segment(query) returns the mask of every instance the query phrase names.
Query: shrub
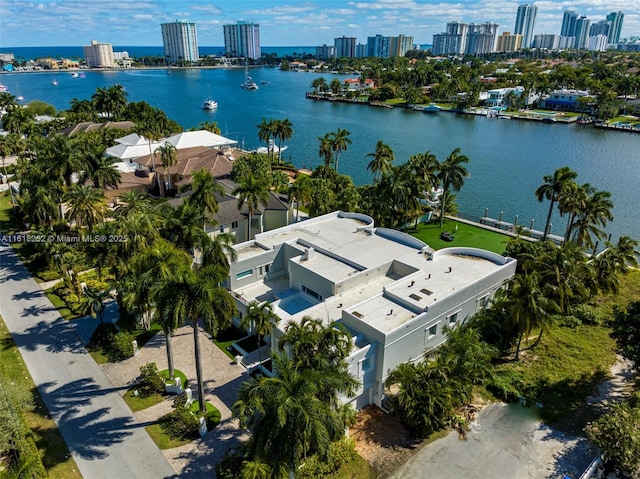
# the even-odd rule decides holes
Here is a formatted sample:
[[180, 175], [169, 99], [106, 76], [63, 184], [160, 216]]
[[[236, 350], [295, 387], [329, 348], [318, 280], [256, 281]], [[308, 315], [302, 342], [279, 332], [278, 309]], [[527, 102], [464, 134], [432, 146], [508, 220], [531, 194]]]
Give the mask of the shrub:
[[134, 338], [130, 333], [122, 331], [114, 335], [112, 344], [108, 348], [108, 352], [109, 361], [116, 362], [132, 357], [134, 354], [133, 342]]
[[173, 439], [177, 440], [194, 439], [199, 437], [199, 421], [196, 416], [192, 413], [190, 407], [187, 403], [187, 396], [183, 393], [175, 398], [173, 404], [174, 410], [162, 418], [161, 425], [164, 432]]
[[45, 271], [38, 272], [36, 276], [45, 282], [51, 281], [59, 279], [61, 275], [59, 271], [51, 270], [43, 270]]
[[562, 326], [567, 327], [573, 329], [575, 329], [581, 325], [582, 325], [582, 320], [577, 317], [573, 315], [562, 316], [559, 324]]
[[161, 394], [165, 392], [165, 381], [160, 374], [154, 361], [145, 365], [140, 367], [141, 379], [138, 389], [140, 396], [147, 397], [156, 394]]
[[579, 319], [582, 323], [586, 324], [597, 325], [602, 325], [604, 322], [604, 318], [598, 314], [598, 310], [594, 307], [590, 305], [586, 304], [578, 304], [570, 307], [570, 314], [575, 317]]
[[308, 458], [300, 468], [296, 476], [297, 478], [308, 479], [320, 479], [335, 472], [344, 465], [356, 459], [357, 455], [355, 449], [355, 444], [353, 439], [345, 438], [330, 444], [326, 459], [321, 458], [316, 454]]
[[219, 479], [242, 479], [242, 469], [245, 453], [244, 447], [239, 450], [228, 450], [223, 456], [220, 462], [215, 466], [216, 476]]
[[115, 335], [117, 334], [117, 330], [114, 324], [108, 323], [100, 323], [97, 327], [93, 333], [90, 340], [90, 344], [101, 347], [109, 347], [113, 343]]

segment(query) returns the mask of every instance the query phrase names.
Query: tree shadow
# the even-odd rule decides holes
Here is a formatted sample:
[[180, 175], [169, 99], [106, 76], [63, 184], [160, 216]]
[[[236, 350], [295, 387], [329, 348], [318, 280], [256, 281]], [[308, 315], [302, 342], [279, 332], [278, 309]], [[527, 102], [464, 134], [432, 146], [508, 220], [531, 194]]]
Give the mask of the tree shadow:
[[76, 354], [87, 353], [73, 327], [65, 320], [58, 316], [53, 322], [48, 322], [43, 320], [28, 328], [23, 332], [12, 332], [16, 345], [29, 351], [35, 351], [44, 346], [47, 352], [56, 353], [68, 352]]
[[21, 314], [22, 317], [37, 317], [49, 312], [56, 311], [56, 309], [45, 305], [32, 305], [25, 308]]
[[238, 397], [238, 392], [241, 384], [250, 378], [249, 376], [244, 374], [222, 385], [216, 385], [214, 380], [205, 381], [205, 391], [216, 395], [224, 405], [231, 410]]
[[26, 301], [30, 301], [37, 298], [44, 298], [45, 296], [42, 290], [36, 290], [24, 290], [19, 293], [14, 294], [11, 298], [15, 301], [19, 301], [23, 300]]
[[121, 443], [129, 436], [133, 434], [132, 429], [143, 427], [136, 422], [132, 416], [115, 417], [110, 413], [111, 407], [90, 408], [95, 398], [99, 396], [117, 392], [117, 388], [102, 388], [91, 378], [82, 378], [56, 387], [56, 383], [52, 382], [43, 384], [40, 388], [41, 395], [51, 415], [55, 417], [59, 428], [65, 438], [70, 451], [85, 459], [101, 459], [108, 456], [108, 447], [114, 444]]
[[548, 428], [549, 430], [548, 434], [542, 439], [543, 441], [556, 440], [564, 444], [564, 448], [559, 452], [553, 455], [553, 464], [549, 467], [552, 468], [550, 477], [580, 477], [584, 472], [598, 453], [597, 449], [585, 438], [566, 436], [563, 433], [552, 428]]

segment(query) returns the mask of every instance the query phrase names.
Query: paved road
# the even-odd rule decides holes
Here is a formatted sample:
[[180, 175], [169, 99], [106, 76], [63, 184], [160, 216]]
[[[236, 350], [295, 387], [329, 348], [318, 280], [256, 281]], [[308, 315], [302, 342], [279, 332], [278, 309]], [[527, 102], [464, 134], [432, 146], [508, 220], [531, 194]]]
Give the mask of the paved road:
[[596, 455], [585, 439], [567, 436], [540, 423], [535, 416], [535, 410], [522, 407], [518, 405], [493, 404], [484, 408], [472, 426], [466, 441], [460, 441], [456, 432], [426, 446], [390, 476], [390, 479], [558, 479], [567, 475], [578, 478]]
[[57, 424], [83, 476], [87, 479], [147, 479], [177, 477], [172, 467], [144, 430], [145, 425], [138, 422], [114, 387], [83, 346], [73, 326], [59, 316], [48, 299], [9, 246], [0, 243], [0, 312], [17, 345], [51, 415]]

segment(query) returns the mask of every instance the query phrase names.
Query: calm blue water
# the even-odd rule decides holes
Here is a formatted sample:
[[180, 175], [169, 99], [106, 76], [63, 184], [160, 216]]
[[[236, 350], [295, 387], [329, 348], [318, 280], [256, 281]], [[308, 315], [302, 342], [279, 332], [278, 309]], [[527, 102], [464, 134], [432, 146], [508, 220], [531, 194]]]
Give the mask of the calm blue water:
[[[98, 88], [122, 83], [132, 101], [144, 101], [163, 110], [186, 129], [205, 121], [216, 121], [226, 136], [249, 148], [258, 146], [257, 127], [262, 118], [289, 118], [293, 124], [294, 135], [285, 154], [298, 167], [313, 167], [321, 163], [318, 157], [318, 137], [343, 127], [351, 132], [352, 145], [340, 157], [340, 171], [352, 176], [357, 184], [371, 182], [366, 154], [373, 151], [379, 138], [393, 148], [397, 162], [404, 162], [412, 154], [430, 150], [443, 160], [457, 146], [472, 160], [468, 166], [471, 174], [457, 198], [463, 216], [480, 218], [489, 207], [489, 216], [497, 218], [502, 210], [508, 222], [519, 214], [519, 223], [528, 226], [532, 218], [540, 230], [544, 225], [548, 204], [536, 202], [534, 191], [541, 184], [543, 176], [562, 166], [568, 166], [579, 173], [578, 181], [612, 193], [615, 220], [607, 230], [614, 236], [629, 235], [640, 240], [640, 134], [610, 131], [578, 126], [502, 120], [446, 113], [428, 115], [404, 109], [389, 109], [307, 100], [304, 96], [316, 74], [284, 72], [276, 69], [253, 69], [251, 73], [256, 81], [269, 81], [257, 91], [247, 91], [240, 88], [245, 75], [243, 69], [192, 69], [185, 70], [144, 70], [109, 72], [87, 72], [84, 79], [72, 78], [69, 73], [1, 74], [0, 79], [15, 95], [25, 96], [25, 102], [37, 99], [51, 103], [59, 109], [67, 109], [72, 98], [88, 99]], [[209, 95], [219, 103], [218, 111], [208, 112], [199, 108]], [[552, 232], [562, 235], [566, 221], [555, 217]], [[58, 87], [51, 84], [55, 77], [58, 81]]]

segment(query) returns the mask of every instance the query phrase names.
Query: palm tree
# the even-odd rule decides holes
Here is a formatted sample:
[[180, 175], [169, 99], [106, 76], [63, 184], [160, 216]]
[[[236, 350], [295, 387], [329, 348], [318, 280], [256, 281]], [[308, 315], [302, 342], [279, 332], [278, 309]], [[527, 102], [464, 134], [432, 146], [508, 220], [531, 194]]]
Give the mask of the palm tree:
[[240, 420], [241, 427], [248, 427], [252, 433], [248, 449], [248, 459], [268, 464], [272, 471], [288, 470], [290, 479], [295, 477], [295, 472], [302, 461], [315, 452], [324, 458], [331, 442], [343, 437], [345, 423], [332, 405], [334, 401], [324, 401], [319, 394], [321, 390], [332, 389], [334, 397], [341, 391], [340, 380], [336, 375], [309, 370], [299, 370], [293, 361], [282, 354], [274, 354], [273, 359], [274, 376], [248, 380], [241, 385], [238, 401], [233, 405], [233, 412]]
[[152, 164], [151, 169], [155, 176], [156, 165], [155, 164], [155, 157], [154, 153], [152, 149], [152, 143], [157, 141], [163, 138], [163, 133], [161, 128], [158, 122], [148, 120], [143, 123], [139, 125], [136, 130], [137, 134], [146, 139], [147, 139], [149, 148], [149, 154], [151, 158]]
[[455, 148], [444, 162], [439, 164], [437, 177], [440, 181], [442, 185], [443, 191], [440, 201], [441, 205], [440, 226], [442, 229], [444, 220], [446, 199], [450, 187], [455, 191], [459, 191], [464, 183], [464, 179], [469, 176], [468, 170], [461, 164], [469, 162], [469, 158], [464, 155], [460, 155], [460, 148]]
[[195, 256], [210, 244], [211, 239], [203, 228], [205, 217], [204, 211], [191, 203], [186, 202], [176, 208], [169, 205], [163, 205], [160, 210], [165, 220], [162, 235], [178, 247], [186, 251]]
[[105, 308], [104, 300], [111, 294], [109, 290], [101, 292], [91, 287], [87, 287], [84, 291], [84, 297], [83, 297], [85, 308], [85, 312], [89, 312], [92, 317], [99, 319], [100, 324], [103, 324], [103, 318], [102, 314]]
[[[17, 142], [19, 141], [19, 137], [14, 134], [10, 134], [6, 135], [0, 136], [0, 156], [2, 163], [3, 173], [8, 186], [9, 184], [9, 178], [5, 162], [5, 158], [14, 152], [17, 146]], [[12, 207], [15, 207], [15, 199], [13, 191], [11, 187], [8, 187], [10, 194]]]
[[318, 139], [320, 143], [319, 146], [319, 156], [324, 162], [325, 167], [330, 167], [333, 162], [333, 156], [332, 141], [330, 135], [326, 133], [324, 137], [319, 137]]
[[290, 185], [287, 193], [289, 202], [290, 204], [297, 203], [295, 221], [298, 222], [300, 205], [308, 202], [311, 196], [310, 181], [310, 176], [302, 175], [297, 177], [293, 184]]
[[594, 247], [594, 241], [592, 236], [599, 240], [605, 237], [605, 233], [604, 229], [609, 221], [614, 219], [611, 211], [613, 208], [613, 203], [610, 199], [611, 195], [608, 191], [595, 191], [588, 192], [584, 204], [576, 215], [576, 219], [572, 226], [574, 231], [573, 238], [579, 246]]
[[438, 161], [435, 155], [428, 150], [424, 153], [416, 154], [411, 156], [408, 162], [416, 177], [420, 181], [421, 186], [424, 190], [424, 197], [428, 200], [435, 200], [432, 197], [433, 191], [437, 186], [438, 183], [437, 172], [439, 165]]
[[128, 102], [127, 99], [128, 94], [127, 93], [122, 85], [117, 84], [109, 87], [97, 87], [96, 92], [91, 97], [97, 109], [100, 113], [105, 112], [108, 119], [113, 120], [117, 118], [125, 108]]
[[218, 125], [216, 121], [211, 121], [209, 122], [202, 122], [198, 125], [198, 129], [203, 130], [205, 130], [218, 135], [222, 134], [221, 130]]
[[376, 183], [382, 175], [389, 173], [391, 170], [391, 164], [394, 160], [394, 154], [392, 149], [381, 140], [378, 140], [375, 147], [375, 152], [365, 155], [372, 158], [367, 167], [367, 169], [374, 174], [374, 183]]
[[152, 210], [153, 206], [149, 197], [136, 191], [127, 191], [117, 197], [118, 201], [113, 214], [115, 218], [119, 218], [126, 217], [140, 213], [147, 213]]
[[64, 198], [68, 206], [67, 216], [75, 221], [77, 227], [86, 226], [91, 234], [93, 231], [94, 227], [106, 218], [108, 210], [105, 198], [100, 190], [87, 185], [75, 184], [68, 192]]
[[[191, 191], [191, 195], [189, 195], [185, 201], [199, 209], [205, 213], [205, 222], [207, 214], [210, 217], [217, 213], [219, 208], [218, 204], [217, 195], [222, 197], [225, 193], [223, 188], [215, 179], [212, 174], [204, 169], [201, 169], [193, 174], [191, 185], [185, 185], [184, 191]], [[203, 222], [203, 228], [206, 226]]]
[[165, 142], [164, 144], [156, 148], [153, 154], [159, 154], [162, 165], [165, 173], [167, 189], [172, 189], [171, 179], [171, 175], [167, 173], [167, 169], [177, 163], [177, 150], [175, 146], [169, 142]]
[[85, 162], [87, 166], [87, 170], [83, 172], [83, 176], [80, 182], [84, 183], [84, 181], [89, 180], [93, 183], [94, 188], [100, 189], [113, 188], [117, 188], [120, 183], [121, 177], [120, 171], [114, 165], [113, 159], [103, 155], [102, 150], [95, 149], [85, 156]]
[[259, 128], [258, 135], [260, 141], [264, 141], [267, 145], [268, 149], [268, 155], [272, 160], [272, 154], [274, 153], [271, 149], [271, 145], [270, 140], [276, 136], [275, 124], [273, 120], [266, 120], [264, 117], [261, 122], [257, 127]]
[[282, 163], [281, 162], [282, 142], [290, 140], [293, 135], [292, 122], [288, 118], [283, 120], [276, 120], [274, 127], [274, 137], [278, 142], [278, 164]]
[[236, 312], [235, 301], [227, 290], [220, 285], [225, 278], [227, 273], [225, 269], [215, 265], [203, 265], [195, 269], [191, 268], [191, 261], [187, 260], [181, 264], [177, 264], [158, 292], [158, 304], [162, 304], [166, 317], [178, 324], [184, 321], [190, 322], [193, 328], [194, 349], [196, 369], [199, 409], [202, 414], [206, 412], [199, 337], [199, 322], [202, 321], [205, 330], [215, 336], [217, 330], [229, 326], [232, 318]]
[[545, 199], [549, 200], [550, 204], [542, 240], [546, 240], [548, 236], [550, 223], [554, 205], [567, 190], [577, 177], [577, 173], [573, 172], [569, 167], [563, 167], [555, 171], [553, 175], [547, 175], [543, 177], [544, 184], [539, 187], [535, 193], [539, 203]]
[[337, 132], [331, 133], [331, 147], [334, 154], [334, 161], [335, 171], [338, 172], [338, 158], [340, 153], [346, 151], [348, 147], [352, 142], [349, 137], [350, 133], [348, 130], [338, 128]]
[[256, 301], [252, 301], [246, 306], [247, 312], [241, 320], [241, 326], [246, 329], [252, 331], [257, 337], [257, 342], [259, 353], [259, 363], [262, 364], [261, 344], [262, 338], [270, 332], [273, 325], [278, 319], [278, 317], [275, 313], [272, 304], [267, 301], [261, 304]]
[[569, 182], [558, 200], [558, 205], [561, 216], [569, 214], [564, 237], [564, 242], [570, 241], [570, 234], [572, 230], [574, 221], [577, 214], [584, 209], [589, 192], [594, 190], [588, 183], [581, 186], [574, 182]]
[[260, 205], [266, 206], [269, 198], [269, 191], [267, 183], [263, 179], [259, 179], [250, 174], [240, 179], [238, 186], [232, 192], [233, 195], [238, 197], [238, 209], [241, 210], [246, 204], [248, 211], [248, 222], [247, 241], [251, 240], [251, 234], [253, 215]]

